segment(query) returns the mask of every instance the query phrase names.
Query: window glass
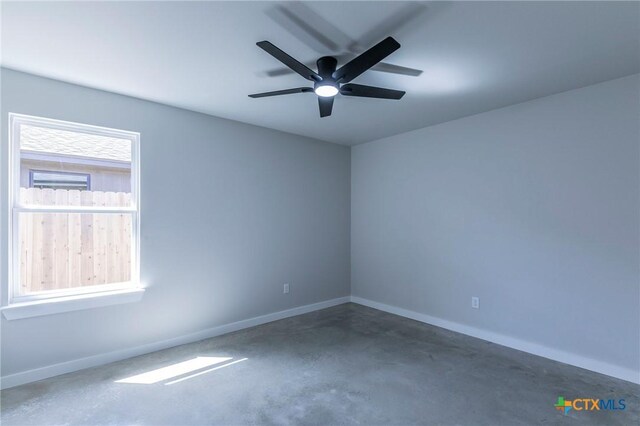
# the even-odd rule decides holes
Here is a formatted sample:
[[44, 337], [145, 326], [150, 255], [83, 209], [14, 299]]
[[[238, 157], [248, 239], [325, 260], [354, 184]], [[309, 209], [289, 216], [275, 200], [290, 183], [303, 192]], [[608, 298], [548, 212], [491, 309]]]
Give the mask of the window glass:
[[31, 199], [21, 198], [27, 193], [20, 191], [20, 204], [36, 203], [42, 205], [54, 205], [59, 206], [67, 200], [75, 198], [63, 192], [72, 190], [91, 191], [95, 193], [104, 207], [121, 207], [122, 194], [130, 194], [132, 182], [131, 165], [131, 140], [93, 134], [22, 124], [19, 128], [20, 154], [20, 188], [54, 189], [57, 193], [51, 198], [35, 197]]
[[43, 189], [45, 188], [71, 190], [71, 189], [84, 190], [90, 190], [89, 174], [65, 172], [37, 171], [32, 170], [30, 172], [30, 187], [34, 188]]
[[23, 213], [18, 214], [18, 241], [20, 253], [20, 295], [27, 295], [45, 291], [127, 282], [131, 280], [132, 244], [132, 218], [130, 214], [98, 213]]
[[139, 216], [137, 199], [139, 195], [137, 174], [139, 134], [131, 132], [10, 113], [12, 165], [11, 186], [13, 195], [10, 282], [10, 303], [14, 303], [139, 286], [137, 257]]

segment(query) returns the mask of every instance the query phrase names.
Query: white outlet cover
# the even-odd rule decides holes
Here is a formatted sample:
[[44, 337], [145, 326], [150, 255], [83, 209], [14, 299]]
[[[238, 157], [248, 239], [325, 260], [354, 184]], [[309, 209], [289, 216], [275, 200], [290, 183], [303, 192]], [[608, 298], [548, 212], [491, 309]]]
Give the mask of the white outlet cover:
[[283, 293], [285, 294], [289, 293], [290, 287], [288, 283], [285, 283], [283, 287]]
[[472, 299], [471, 304], [472, 308], [479, 309], [479, 298], [477, 297], [472, 297]]

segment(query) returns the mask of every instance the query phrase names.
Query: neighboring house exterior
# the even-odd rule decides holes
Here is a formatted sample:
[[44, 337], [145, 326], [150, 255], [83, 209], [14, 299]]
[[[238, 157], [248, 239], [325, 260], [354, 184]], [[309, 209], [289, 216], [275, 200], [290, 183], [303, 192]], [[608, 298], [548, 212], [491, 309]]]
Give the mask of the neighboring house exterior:
[[115, 138], [95, 137], [88, 135], [76, 136], [79, 134], [61, 130], [45, 129], [37, 127], [24, 126], [21, 135], [20, 145], [21, 149], [20, 186], [26, 188], [34, 187], [38, 188], [71, 189], [110, 192], [131, 192], [131, 150], [130, 141]]

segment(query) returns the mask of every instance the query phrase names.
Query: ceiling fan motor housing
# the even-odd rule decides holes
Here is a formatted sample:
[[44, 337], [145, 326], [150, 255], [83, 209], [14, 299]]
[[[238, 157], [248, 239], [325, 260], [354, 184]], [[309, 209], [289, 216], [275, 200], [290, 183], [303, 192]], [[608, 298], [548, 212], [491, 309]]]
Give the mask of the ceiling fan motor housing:
[[337, 66], [337, 62], [336, 58], [330, 56], [326, 56], [318, 59], [316, 63], [317, 65], [318, 73], [322, 78], [324, 80], [333, 80], [333, 74], [336, 70]]
[[[337, 61], [334, 57], [326, 56], [317, 60], [316, 65], [317, 63], [318, 74], [321, 78], [321, 80], [315, 82], [314, 87], [314, 91], [320, 96], [322, 92], [318, 90], [319, 87], [328, 86], [335, 88], [336, 94], [340, 88], [338, 83], [336, 83], [333, 77], [333, 73], [335, 72], [337, 65]], [[333, 91], [329, 92], [333, 94]]]
[[[318, 74], [322, 80], [314, 82], [313, 89], [318, 96], [335, 96], [340, 90], [340, 86], [333, 77], [333, 75], [339, 62], [333, 56], [324, 56], [317, 60], [316, 64], [318, 67]], [[325, 86], [330, 86], [336, 89], [332, 90]], [[324, 87], [324, 95], [322, 89], [318, 90], [319, 87]]]

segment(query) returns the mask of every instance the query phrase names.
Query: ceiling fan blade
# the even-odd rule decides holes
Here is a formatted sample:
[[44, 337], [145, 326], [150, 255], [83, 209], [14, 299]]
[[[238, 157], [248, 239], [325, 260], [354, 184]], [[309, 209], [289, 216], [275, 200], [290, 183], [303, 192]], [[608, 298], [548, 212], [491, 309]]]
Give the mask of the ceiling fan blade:
[[363, 50], [363, 48], [372, 44], [389, 34], [397, 34], [402, 28], [407, 32], [415, 25], [407, 25], [411, 23], [418, 25], [416, 18], [423, 14], [428, 8], [423, 2], [403, 2], [393, 14], [385, 18], [376, 25], [372, 26], [371, 30], [359, 37], [357, 41], [352, 43], [348, 46], [348, 50], [353, 53], [357, 53]]
[[248, 95], [249, 97], [253, 98], [257, 98], [274, 96], [290, 94], [301, 93], [310, 93], [315, 91], [311, 88], [305, 87], [301, 87], [297, 88], [289, 89], [261, 93]]
[[[284, 75], [293, 74], [294, 72], [293, 70], [287, 67], [279, 67], [281, 68], [276, 68], [266, 71], [264, 74], [270, 77], [275, 77]], [[310, 68], [315, 66], [316, 65], [315, 61], [314, 63], [309, 63], [303, 64], [306, 66]]]
[[340, 89], [340, 94], [347, 96], [364, 97], [386, 99], [393, 99], [397, 100], [402, 98], [406, 92], [402, 91], [356, 84], [345, 84]]
[[389, 73], [415, 77], [420, 76], [423, 72], [422, 70], [405, 67], [384, 62], [380, 62], [373, 66], [370, 70], [375, 71]]
[[[423, 70], [415, 69], [392, 64], [384, 62], [380, 62], [372, 67], [371, 70], [373, 71], [409, 76], [416, 77], [420, 76], [423, 72]], [[276, 77], [284, 75], [292, 74], [295, 72], [289, 68], [281, 67], [283, 68], [273, 69], [265, 72], [266, 75], [270, 77]], [[339, 54], [337, 58], [340, 62]], [[308, 63], [307, 66], [311, 66]]]
[[294, 71], [287, 67], [280, 67], [282, 68], [273, 69], [266, 71], [264, 74], [270, 77], [275, 77], [292, 74], [294, 73]]
[[345, 49], [349, 45], [354, 44], [353, 40], [341, 31], [328, 20], [322, 17], [311, 8], [302, 2], [296, 1], [284, 2], [284, 5], [275, 7], [264, 12], [296, 38], [310, 47], [319, 53], [326, 54]]
[[270, 16], [281, 26], [291, 33], [297, 38], [319, 53], [323, 53], [327, 50], [332, 51], [339, 47], [332, 40], [312, 26], [307, 22], [313, 22], [315, 20], [303, 19], [289, 9], [279, 5], [277, 8], [269, 12]]
[[334, 101], [334, 97], [322, 97], [318, 97], [320, 116], [323, 117], [330, 116], [332, 112], [333, 103]]
[[347, 83], [355, 78], [379, 62], [399, 48], [400, 48], [400, 44], [396, 40], [391, 37], [387, 37], [387, 38], [358, 56], [334, 72], [333, 75], [337, 82]]
[[306, 79], [313, 81], [320, 81], [321, 79], [319, 75], [271, 43], [267, 41], [261, 41], [256, 44], [264, 50], [296, 72]]

